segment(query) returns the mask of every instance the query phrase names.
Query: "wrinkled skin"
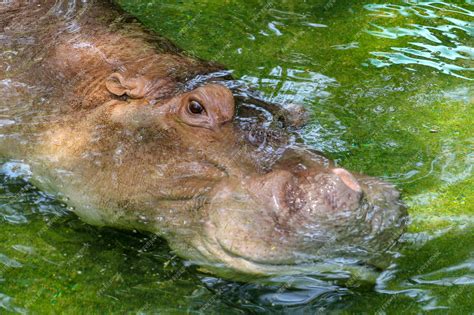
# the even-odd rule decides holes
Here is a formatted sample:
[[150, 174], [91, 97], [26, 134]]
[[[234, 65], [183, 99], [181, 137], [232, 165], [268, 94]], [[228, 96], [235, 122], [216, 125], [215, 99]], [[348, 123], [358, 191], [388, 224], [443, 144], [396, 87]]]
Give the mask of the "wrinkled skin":
[[147, 231], [160, 234], [179, 255], [221, 275], [241, 274], [264, 275], [310, 272], [324, 265], [357, 265], [372, 261], [393, 244], [402, 232], [406, 213], [399, 201], [399, 193], [389, 184], [374, 178], [350, 173], [319, 154], [297, 143], [289, 129], [263, 122], [251, 111], [245, 111], [245, 101], [237, 108], [235, 95], [226, 86], [232, 80], [214, 74], [223, 69], [218, 65], [189, 57], [167, 41], [145, 31], [137, 22], [106, 1], [93, 1], [86, 4], [73, 1], [38, 1], [33, 6], [14, 1], [9, 5], [0, 4], [0, 39], [2, 58], [0, 65], [2, 124], [0, 128], [0, 152], [7, 158], [22, 160], [31, 166], [33, 182], [41, 188], [64, 196], [79, 217], [92, 224]]

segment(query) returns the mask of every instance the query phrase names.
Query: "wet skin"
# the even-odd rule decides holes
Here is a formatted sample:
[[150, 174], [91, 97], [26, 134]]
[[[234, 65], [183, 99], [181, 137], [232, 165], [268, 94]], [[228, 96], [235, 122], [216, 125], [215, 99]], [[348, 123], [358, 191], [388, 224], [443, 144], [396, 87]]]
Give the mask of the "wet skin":
[[1, 127], [0, 153], [7, 158], [24, 160], [31, 168], [33, 182], [41, 188], [67, 198], [75, 213], [88, 223], [159, 233], [179, 255], [221, 275], [244, 274], [273, 275], [307, 272], [329, 265], [356, 265], [372, 262], [398, 239], [404, 228], [406, 213], [393, 186], [378, 179], [351, 173], [302, 145], [298, 144], [288, 128], [264, 123], [244, 110], [244, 105], [236, 106], [236, 97], [228, 87], [232, 81], [213, 74], [222, 69], [219, 65], [189, 57], [167, 41], [145, 31], [142, 26], [105, 0], [70, 6], [67, 2], [40, 1], [34, 6], [14, 2], [0, 7], [0, 32], [3, 36], [1, 51], [13, 51], [11, 58], [0, 64], [0, 79], [3, 83], [2, 113], [10, 123]]

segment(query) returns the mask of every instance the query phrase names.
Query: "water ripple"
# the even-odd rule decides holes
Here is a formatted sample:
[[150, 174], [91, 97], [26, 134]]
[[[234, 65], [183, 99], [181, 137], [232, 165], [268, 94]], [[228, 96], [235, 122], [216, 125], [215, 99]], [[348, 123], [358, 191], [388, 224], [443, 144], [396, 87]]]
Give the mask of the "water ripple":
[[411, 279], [414, 282], [418, 284], [425, 284], [441, 286], [466, 285], [474, 285], [474, 259], [469, 259], [462, 263], [444, 268], [425, 274], [416, 276]]
[[7, 255], [0, 253], [0, 264], [1, 264], [7, 268], [18, 268], [22, 267], [22, 264], [14, 259], [8, 257]]
[[38, 213], [45, 215], [64, 215], [67, 211], [65, 205], [59, 201], [57, 201], [52, 197], [46, 193], [37, 190], [28, 180], [31, 174], [29, 166], [18, 161], [10, 161], [0, 165], [0, 223], [4, 221], [10, 224], [18, 225], [19, 224], [27, 224], [31, 215]]
[[[369, 24], [373, 27], [366, 32], [372, 36], [396, 41], [396, 45], [392, 46], [390, 52], [384, 51], [370, 52], [375, 58], [370, 58], [369, 63], [376, 67], [385, 67], [393, 65], [403, 65], [412, 67], [423, 66], [435, 69], [442, 73], [467, 80], [474, 80], [472, 73], [474, 69], [472, 62], [474, 55], [474, 48], [466, 43], [471, 42], [474, 35], [474, 23], [463, 19], [474, 17], [474, 12], [456, 5], [441, 2], [425, 1], [407, 1], [406, 5], [382, 4], [368, 4], [363, 7], [378, 18], [393, 18], [398, 26], [386, 26], [386, 21], [381, 25], [374, 22]], [[406, 19], [405, 25], [401, 25], [400, 20]], [[415, 68], [406, 68], [411, 71]]]
[[283, 104], [292, 103], [297, 103], [302, 104], [317, 99], [327, 98], [331, 94], [326, 90], [331, 86], [337, 86], [337, 81], [334, 79], [319, 73], [305, 70], [285, 68], [280, 66], [276, 66], [269, 71], [270, 72], [261, 78], [250, 76], [243, 76], [242, 80], [247, 83], [255, 86], [258, 85], [261, 89], [268, 90], [272, 90], [272, 94], [268, 97], [270, 101]]
[[12, 302], [13, 302], [13, 299], [9, 296], [0, 292], [0, 309], [4, 308], [3, 309], [9, 312], [19, 313], [22, 314], [26, 314], [26, 310], [19, 307], [14, 306]]

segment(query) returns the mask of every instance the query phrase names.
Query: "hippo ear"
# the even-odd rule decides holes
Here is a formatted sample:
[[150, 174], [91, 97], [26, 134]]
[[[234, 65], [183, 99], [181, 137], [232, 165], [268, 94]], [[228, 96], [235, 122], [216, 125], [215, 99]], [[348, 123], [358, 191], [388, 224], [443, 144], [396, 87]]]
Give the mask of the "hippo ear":
[[117, 73], [112, 73], [107, 79], [105, 85], [109, 92], [118, 96], [121, 96], [125, 94], [133, 98], [143, 98], [146, 93], [146, 81], [143, 77], [129, 79], [125, 79], [121, 74]]

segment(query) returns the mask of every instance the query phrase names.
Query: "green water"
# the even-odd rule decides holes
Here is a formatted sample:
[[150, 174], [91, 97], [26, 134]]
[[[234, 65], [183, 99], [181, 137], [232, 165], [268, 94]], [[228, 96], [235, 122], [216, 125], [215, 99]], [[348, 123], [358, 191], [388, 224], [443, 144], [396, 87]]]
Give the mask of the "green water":
[[396, 184], [403, 193], [411, 215], [409, 230], [402, 240], [401, 251], [393, 253], [393, 263], [378, 279], [375, 287], [359, 287], [345, 288], [323, 285], [314, 278], [294, 277], [274, 285], [242, 284], [230, 282], [208, 276], [174, 256], [164, 242], [151, 236], [92, 227], [81, 222], [59, 201], [37, 190], [20, 176], [21, 172], [15, 164], [3, 164], [0, 184], [0, 312], [92, 314], [112, 312], [138, 314], [171, 313], [213, 313], [280, 312], [309, 314], [330, 312], [349, 313], [413, 313], [468, 314], [474, 312], [474, 60], [474, 1], [298, 1], [212, 0], [180, 1], [120, 0], [121, 4], [150, 28], [171, 39], [184, 49], [199, 57], [218, 61], [234, 71], [234, 76], [261, 90], [270, 101], [303, 103], [312, 113], [311, 123], [300, 132], [304, 141], [352, 170], [382, 177]]

